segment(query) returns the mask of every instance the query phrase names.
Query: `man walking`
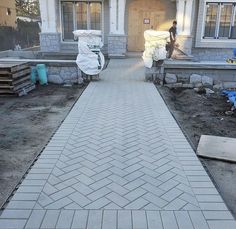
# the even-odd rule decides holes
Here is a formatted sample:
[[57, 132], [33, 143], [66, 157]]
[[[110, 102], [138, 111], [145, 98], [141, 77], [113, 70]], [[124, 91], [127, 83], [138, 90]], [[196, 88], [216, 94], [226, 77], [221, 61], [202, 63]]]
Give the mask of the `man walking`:
[[177, 30], [177, 21], [173, 21], [173, 25], [172, 26], [169, 30], [170, 36], [170, 40], [169, 53], [168, 58], [171, 58], [175, 47], [176, 38]]

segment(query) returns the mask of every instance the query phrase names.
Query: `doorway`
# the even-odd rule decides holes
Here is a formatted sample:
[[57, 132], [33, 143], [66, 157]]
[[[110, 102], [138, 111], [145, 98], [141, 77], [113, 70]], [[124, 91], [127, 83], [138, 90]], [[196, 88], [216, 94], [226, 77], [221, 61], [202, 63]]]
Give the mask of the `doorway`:
[[144, 51], [144, 31], [149, 29], [160, 30], [168, 30], [172, 23], [175, 18], [176, 12], [176, 4], [171, 1], [161, 0], [134, 0], [127, 5], [128, 9], [128, 51], [133, 52], [137, 52]]

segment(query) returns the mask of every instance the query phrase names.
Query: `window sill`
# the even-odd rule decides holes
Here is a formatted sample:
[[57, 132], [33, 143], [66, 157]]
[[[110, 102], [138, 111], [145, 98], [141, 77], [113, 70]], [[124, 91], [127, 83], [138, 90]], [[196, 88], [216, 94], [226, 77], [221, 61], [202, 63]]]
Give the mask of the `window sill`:
[[236, 46], [236, 39], [202, 39], [199, 41], [200, 40], [196, 40], [195, 47], [198, 48], [235, 48]]
[[73, 44], [78, 43], [78, 41], [70, 40], [63, 40], [60, 42], [64, 43]]

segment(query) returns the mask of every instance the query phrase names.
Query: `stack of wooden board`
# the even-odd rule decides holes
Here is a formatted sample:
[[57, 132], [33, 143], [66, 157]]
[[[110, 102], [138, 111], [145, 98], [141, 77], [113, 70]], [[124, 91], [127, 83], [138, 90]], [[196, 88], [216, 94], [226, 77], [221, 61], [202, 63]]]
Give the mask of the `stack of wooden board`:
[[26, 94], [35, 88], [35, 85], [31, 82], [30, 75], [31, 70], [29, 64], [25, 62], [6, 62], [4, 63], [0, 63], [0, 95], [16, 95], [21, 96]]

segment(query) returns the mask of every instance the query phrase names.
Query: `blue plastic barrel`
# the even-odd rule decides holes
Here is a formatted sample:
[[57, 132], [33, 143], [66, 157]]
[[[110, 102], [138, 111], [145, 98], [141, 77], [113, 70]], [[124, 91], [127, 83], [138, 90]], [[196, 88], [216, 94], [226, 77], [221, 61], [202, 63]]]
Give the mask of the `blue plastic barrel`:
[[39, 83], [42, 85], [46, 84], [48, 83], [47, 76], [47, 72], [45, 64], [37, 64], [36, 67], [39, 79]]
[[35, 84], [36, 83], [37, 75], [37, 71], [35, 67], [31, 68], [31, 81]]

